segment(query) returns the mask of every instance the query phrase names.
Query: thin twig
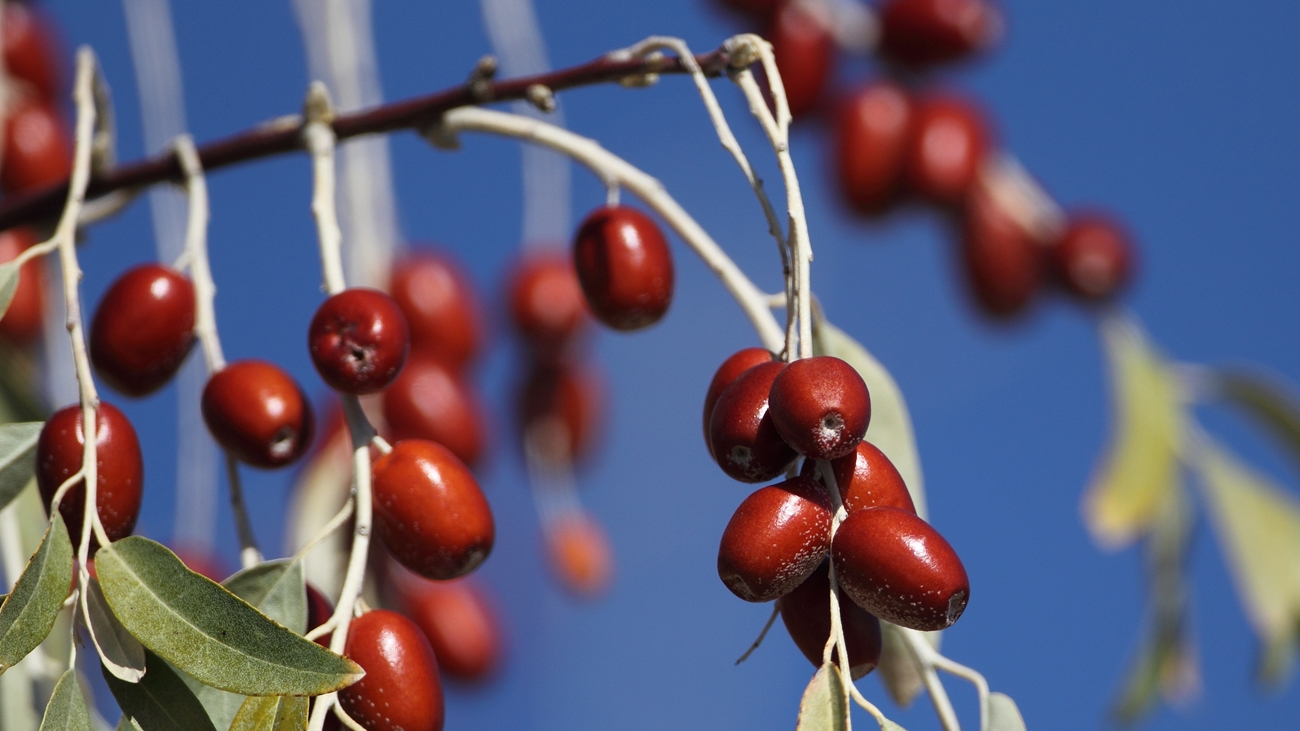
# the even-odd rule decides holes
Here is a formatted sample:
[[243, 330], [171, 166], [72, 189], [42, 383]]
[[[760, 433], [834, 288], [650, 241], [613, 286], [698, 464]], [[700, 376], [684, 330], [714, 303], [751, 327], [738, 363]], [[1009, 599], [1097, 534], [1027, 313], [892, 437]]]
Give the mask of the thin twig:
[[748, 659], [761, 645], [780, 613], [780, 604], [774, 603], [772, 611], [762, 630], [747, 650], [735, 661], [735, 665], [739, 665]]

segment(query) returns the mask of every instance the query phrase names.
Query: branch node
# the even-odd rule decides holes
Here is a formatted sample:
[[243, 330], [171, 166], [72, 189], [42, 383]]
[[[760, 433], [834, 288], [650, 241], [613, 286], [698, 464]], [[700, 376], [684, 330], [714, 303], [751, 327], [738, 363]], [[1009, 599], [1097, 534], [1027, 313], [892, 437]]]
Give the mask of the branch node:
[[759, 37], [753, 34], [740, 34], [727, 39], [722, 47], [728, 55], [728, 63], [731, 69], [747, 68], [760, 60], [760, 53], [756, 44], [764, 41]]
[[498, 59], [493, 55], [489, 54], [481, 57], [468, 77], [467, 82], [467, 87], [471, 95], [480, 102], [489, 100], [492, 96], [492, 83], [499, 68]]
[[545, 113], [550, 113], [556, 110], [557, 104], [552, 91], [549, 87], [541, 84], [533, 84], [526, 88], [527, 101], [539, 110]]
[[304, 101], [303, 114], [306, 123], [320, 123], [329, 124], [333, 122], [335, 115], [331, 97], [327, 87], [322, 81], [316, 80], [311, 83]]
[[651, 86], [657, 83], [659, 79], [659, 74], [655, 73], [647, 73], [643, 74], [631, 75], [620, 78], [618, 82], [623, 88], [642, 88]]

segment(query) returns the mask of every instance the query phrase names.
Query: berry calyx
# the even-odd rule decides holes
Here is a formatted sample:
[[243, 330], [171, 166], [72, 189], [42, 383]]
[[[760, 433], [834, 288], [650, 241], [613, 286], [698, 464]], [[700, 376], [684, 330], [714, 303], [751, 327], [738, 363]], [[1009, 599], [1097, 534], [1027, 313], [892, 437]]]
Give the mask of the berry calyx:
[[346, 712], [369, 731], [441, 731], [444, 721], [444, 702], [437, 661], [428, 641], [415, 623], [398, 613], [382, 609], [366, 612], [352, 621], [343, 654], [362, 667], [366, 674], [360, 681], [339, 691], [338, 700]]
[[775, 361], [753, 366], [736, 378], [723, 390], [714, 406], [709, 428], [709, 440], [715, 460], [727, 475], [739, 481], [753, 483], [767, 481], [780, 475], [797, 456], [796, 451], [782, 439], [773, 423], [769, 409], [769, 395], [773, 381], [786, 366], [783, 362]]
[[[11, 343], [30, 344], [41, 334], [44, 318], [44, 288], [45, 272], [39, 257], [25, 263], [19, 270], [19, 280], [8, 308], [0, 319], [0, 336]], [[11, 261], [37, 242], [34, 235], [26, 227], [0, 232], [0, 264]]]
[[283, 467], [297, 460], [310, 446], [314, 425], [310, 403], [294, 379], [276, 365], [264, 361], [251, 359], [234, 362], [211, 376], [203, 391], [201, 407], [205, 422], [217, 443], [241, 461], [252, 466], [267, 469]]
[[4, 139], [3, 162], [0, 166], [0, 186], [8, 193], [22, 192], [58, 183], [71, 175], [72, 151], [68, 132], [53, 107], [31, 102], [12, 111], [4, 123]]
[[574, 267], [591, 312], [604, 324], [617, 330], [632, 331], [647, 327], [661, 320], [671, 303], [674, 285], [673, 261], [667, 243], [657, 224], [640, 210], [625, 206], [605, 206], [590, 213], [576, 232], [573, 248]]
[[508, 284], [510, 316], [514, 328], [539, 357], [550, 359], [559, 357], [572, 348], [586, 329], [590, 317], [582, 287], [578, 280], [571, 257], [553, 251], [534, 251], [526, 254], [517, 264]]
[[785, 2], [779, 6], [772, 18], [766, 37], [771, 41], [774, 58], [783, 83], [791, 116], [799, 118], [813, 111], [834, 73], [836, 54], [836, 44], [830, 29], [831, 18], [825, 16], [822, 6], [813, 3]]
[[1003, 25], [1001, 15], [987, 0], [889, 0], [879, 10], [880, 34], [879, 53], [888, 60], [907, 67], [921, 68], [960, 60], [995, 44], [1001, 36]]
[[386, 547], [402, 565], [425, 578], [443, 580], [460, 577], [475, 569], [490, 553], [495, 537], [494, 521], [489, 505], [472, 473], [452, 452], [438, 443], [416, 439], [398, 442], [374, 463], [373, 486], [377, 532]]
[[1113, 298], [1129, 283], [1133, 266], [1133, 248], [1128, 234], [1120, 224], [1107, 216], [1097, 213], [1085, 213], [1071, 216], [1067, 230], [1053, 249], [1055, 269], [1058, 279], [1067, 291], [1085, 301], [1102, 302]]
[[484, 452], [485, 431], [481, 408], [471, 386], [466, 379], [438, 358], [422, 353], [414, 353], [399, 376], [382, 394], [385, 421], [393, 441], [420, 439], [437, 442], [452, 451], [460, 460], [469, 465], [476, 465]]
[[605, 593], [613, 577], [613, 557], [605, 532], [596, 520], [582, 512], [574, 512], [549, 520], [544, 529], [548, 559], [553, 571], [563, 587], [579, 598], [586, 599], [596, 599]]
[[176, 270], [159, 264], [150, 263], [138, 266], [121, 275], [109, 288], [100, 302], [91, 325], [89, 343], [91, 360], [101, 378], [116, 390], [128, 396], [139, 397], [156, 391], [168, 382], [180, 368], [195, 342], [194, 330], [196, 315], [194, 287], [188, 278]]
[[945, 206], [958, 206], [976, 183], [980, 168], [991, 148], [989, 127], [981, 110], [976, 103], [958, 95], [943, 92], [927, 94], [916, 100], [914, 108], [915, 113], [905, 167], [906, 176], [911, 190], [930, 202]]
[[406, 361], [410, 342], [406, 320], [397, 304], [387, 295], [377, 290], [365, 288], [352, 288], [331, 296], [322, 303], [313, 317], [308, 334], [309, 351], [317, 371], [326, 383], [340, 392], [358, 395], [375, 393], [385, 388], [396, 379]]
[[782, 596], [803, 582], [822, 561], [829, 550], [832, 515], [829, 496], [823, 486], [806, 477], [796, 477], [777, 484], [760, 488], [744, 500], [736, 510], [723, 533], [718, 556], [718, 573], [724, 584], [739, 598], [753, 602], [765, 602]]
[[[850, 454], [831, 461], [831, 465], [844, 508], [850, 513], [864, 508], [881, 506], [898, 508], [915, 514], [915, 506], [904, 481], [897, 469], [884, 453], [868, 441], [862, 440]], [[806, 460], [801, 471], [802, 476], [820, 479], [815, 460]]]
[[[824, 647], [829, 638], [831, 629], [830, 608], [829, 563], [823, 561], [812, 574], [797, 587], [776, 601], [784, 624], [792, 640], [814, 667], [821, 667]], [[882, 637], [879, 619], [852, 602], [842, 590], [838, 598], [840, 617], [850, 664], [851, 677], [856, 680], [870, 673], [878, 665], [882, 648]], [[832, 661], [838, 663], [838, 648], [832, 651]]]
[[483, 338], [483, 318], [478, 297], [470, 279], [451, 255], [433, 249], [418, 249], [410, 252], [394, 263], [389, 289], [390, 294], [405, 316], [409, 327], [411, 349], [434, 354], [454, 368], [462, 368], [478, 354]]
[[865, 434], [871, 415], [871, 401], [865, 382], [853, 367], [841, 359], [831, 356], [817, 356], [792, 362], [774, 378], [771, 386], [769, 414], [776, 429], [785, 442], [801, 454], [813, 459], [834, 459], [852, 452]]
[[502, 651], [501, 629], [490, 601], [481, 586], [470, 578], [447, 582], [415, 581], [403, 591], [404, 612], [420, 627], [433, 649], [441, 670], [456, 679], [469, 682], [483, 681], [500, 666]]
[[723, 391], [743, 373], [756, 365], [772, 362], [776, 357], [764, 348], [745, 348], [728, 357], [719, 367], [710, 383], [704, 400], [703, 417], [703, 428], [706, 447], [712, 456], [713, 450], [710, 440], [710, 423], [714, 408]]
[[909, 93], [895, 82], [877, 81], [861, 88], [841, 102], [835, 122], [834, 166], [838, 174], [839, 187], [846, 200], [858, 211], [870, 215], [877, 215], [887, 211], [902, 198], [904, 187], [904, 167], [912, 128], [913, 106]]
[[966, 279], [976, 302], [985, 313], [996, 318], [1007, 318], [1021, 313], [1031, 304], [1041, 287], [1043, 256], [1039, 246], [1025, 225], [985, 185], [976, 185], [966, 204], [961, 237], [961, 258]]

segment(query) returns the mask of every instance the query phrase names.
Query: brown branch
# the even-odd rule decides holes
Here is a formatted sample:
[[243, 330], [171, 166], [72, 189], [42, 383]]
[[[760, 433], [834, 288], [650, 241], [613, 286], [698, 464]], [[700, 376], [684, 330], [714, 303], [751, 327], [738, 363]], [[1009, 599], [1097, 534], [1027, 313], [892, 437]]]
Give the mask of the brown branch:
[[[451, 109], [477, 104], [527, 99], [528, 89], [538, 84], [554, 91], [639, 77], [652, 73], [677, 74], [686, 72], [678, 58], [652, 56], [617, 61], [607, 56], [580, 65], [541, 74], [496, 82], [482, 79], [442, 91], [339, 116], [331, 123], [339, 141], [357, 136], [423, 127]], [[301, 150], [302, 118], [290, 117], [283, 121], [273, 121], [197, 148], [203, 169], [207, 172], [255, 159]], [[95, 198], [119, 190], [138, 188], [166, 181], [181, 182], [184, 176], [177, 156], [171, 152], [96, 174], [90, 181], [86, 197]], [[0, 230], [51, 219], [60, 212], [67, 195], [67, 180], [0, 200]], [[727, 52], [721, 49], [695, 57], [706, 75], [718, 76], [731, 60]]]

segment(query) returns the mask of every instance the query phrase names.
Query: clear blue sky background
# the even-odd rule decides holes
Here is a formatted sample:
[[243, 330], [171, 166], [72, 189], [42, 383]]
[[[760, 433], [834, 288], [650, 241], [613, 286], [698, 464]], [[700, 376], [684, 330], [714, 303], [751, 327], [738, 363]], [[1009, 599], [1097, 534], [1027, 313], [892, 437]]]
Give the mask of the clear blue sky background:
[[[813, 124], [794, 138], [817, 255], [813, 283], [831, 318], [867, 344], [896, 375], [912, 405], [936, 525], [962, 554], [973, 584], [973, 601], [944, 648], [1017, 699], [1032, 729], [1093, 729], [1107, 726], [1106, 711], [1134, 649], [1143, 614], [1140, 563], [1134, 550], [1108, 556], [1094, 548], [1079, 521], [1079, 495], [1107, 435], [1108, 397], [1093, 323], [1076, 308], [1054, 298], [1020, 327], [992, 328], [972, 312], [956, 277], [951, 236], [935, 221], [912, 215], [873, 229], [847, 218], [827, 180], [822, 129]], [[947, 79], [983, 98], [996, 117], [1001, 138], [1065, 205], [1104, 205], [1129, 221], [1141, 246], [1141, 277], [1128, 302], [1167, 351], [1190, 362], [1257, 362], [1299, 381], [1300, 247], [1300, 144], [1297, 140], [1300, 7], [1282, 3], [1048, 3], [1008, 1], [1009, 36], [998, 54]], [[790, 729], [811, 668], [779, 628], [747, 665], [731, 666], [764, 622], [769, 609], [736, 600], [715, 577], [720, 532], [747, 490], [710, 465], [698, 432], [700, 400], [714, 368], [731, 351], [756, 342], [736, 308], [698, 262], [679, 247], [679, 292], [666, 321], [644, 335], [601, 335], [596, 347], [614, 395], [605, 450], [583, 477], [585, 499], [610, 529], [619, 571], [609, 598], [596, 605], [577, 604], [554, 587], [540, 561], [538, 530], [509, 435], [507, 385], [514, 354], [501, 327], [479, 377], [495, 417], [493, 458], [481, 475], [500, 526], [496, 551], [482, 572], [504, 604], [511, 648], [506, 671], [490, 689], [450, 691], [447, 728], [572, 729]], [[326, 391], [308, 361], [303, 332], [320, 296], [306, 157], [290, 156], [213, 175], [211, 246], [227, 357], [265, 357], [287, 367], [318, 396]], [[669, 78], [647, 91], [603, 86], [563, 95], [569, 125], [655, 174], [762, 285], [777, 289], [778, 264], [751, 194], [718, 144], [689, 82]], [[301, 42], [287, 1], [250, 3], [174, 2], [191, 130], [201, 142], [298, 109], [307, 80]], [[402, 225], [411, 238], [439, 241], [458, 250], [495, 309], [504, 266], [519, 243], [519, 154], [512, 142], [471, 138], [459, 154], [438, 153], [407, 133], [392, 142]], [[1208, 526], [1201, 522], [1193, 558], [1194, 624], [1204, 671], [1204, 692], [1183, 711], [1159, 710], [1144, 729], [1293, 729], [1300, 711], [1300, 685], [1269, 694], [1251, 684], [1256, 648]], [[395, 99], [458, 83], [488, 47], [475, 2], [376, 3], [376, 31], [385, 94]], [[683, 36], [698, 50], [712, 48], [738, 27], [700, 0], [551, 0], [539, 8], [553, 64], [573, 64], [654, 33]], [[99, 53], [115, 95], [123, 159], [141, 153], [139, 110], [119, 3], [49, 2], [72, 43], [90, 43]], [[169, 539], [175, 474], [174, 387], [146, 401], [123, 404], [143, 435], [149, 472], [142, 532]], [[84, 255], [86, 301], [93, 303], [118, 271], [153, 256], [152, 231], [144, 201], [91, 233]], [[257, 531], [267, 545], [278, 546], [290, 474], [249, 472], [246, 477]], [[1295, 485], [1290, 466], [1251, 427], [1231, 415], [1208, 412], [1209, 426], [1271, 473]], [[738, 133], [770, 180], [778, 180], [733, 89], [717, 84]], [[926, 701], [901, 712], [870, 677], [860, 687], [910, 730], [938, 728]], [[581, 171], [575, 177], [575, 217], [604, 201], [600, 184]], [[974, 693], [951, 682], [962, 716], [974, 722]], [[223, 556], [234, 563], [233, 526], [222, 508]], [[873, 73], [866, 62], [844, 66], [846, 80]]]

